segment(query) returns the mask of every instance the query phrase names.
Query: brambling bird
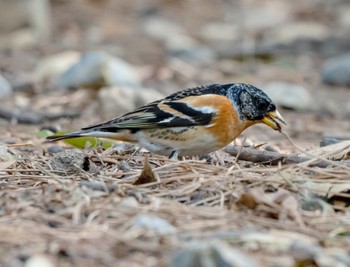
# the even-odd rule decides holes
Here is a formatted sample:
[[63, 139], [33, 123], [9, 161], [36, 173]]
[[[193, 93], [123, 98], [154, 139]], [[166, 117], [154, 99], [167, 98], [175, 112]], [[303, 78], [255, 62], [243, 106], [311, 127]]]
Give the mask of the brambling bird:
[[137, 143], [151, 152], [175, 158], [179, 156], [187, 156], [202, 155], [223, 148], [235, 139], [243, 130], [257, 123], [264, 123], [275, 130], [281, 131], [281, 123], [286, 124], [272, 100], [261, 90], [249, 84], [236, 83], [223, 85], [215, 84], [192, 88], [174, 93], [163, 99], [153, 102], [112, 120], [84, 128], [80, 131], [57, 136], [46, 137], [51, 141], [82, 137], [100, 137], [135, 143]]

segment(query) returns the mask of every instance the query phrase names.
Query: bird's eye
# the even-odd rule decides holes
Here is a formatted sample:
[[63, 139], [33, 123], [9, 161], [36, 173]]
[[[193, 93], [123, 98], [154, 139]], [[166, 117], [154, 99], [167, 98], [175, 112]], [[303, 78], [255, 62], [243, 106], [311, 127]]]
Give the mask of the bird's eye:
[[267, 108], [269, 104], [265, 101], [259, 101], [257, 105], [259, 109], [263, 110]]

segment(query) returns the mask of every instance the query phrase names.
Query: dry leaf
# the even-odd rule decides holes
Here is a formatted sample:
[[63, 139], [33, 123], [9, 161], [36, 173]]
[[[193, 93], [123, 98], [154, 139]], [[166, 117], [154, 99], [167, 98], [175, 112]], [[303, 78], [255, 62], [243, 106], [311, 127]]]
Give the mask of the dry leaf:
[[243, 205], [249, 209], [255, 209], [257, 207], [258, 203], [253, 195], [248, 193], [245, 193], [241, 195], [238, 201], [238, 203], [242, 204]]
[[259, 204], [266, 205], [270, 207], [275, 208], [277, 213], [281, 215], [284, 212], [298, 223], [299, 226], [304, 227], [305, 225], [301, 216], [299, 212], [298, 203], [297, 199], [288, 191], [284, 189], [279, 188], [279, 189], [273, 192], [266, 192], [262, 187], [256, 188], [248, 189], [246, 193], [242, 194], [238, 202], [250, 209], [256, 209]]
[[287, 212], [287, 214], [295, 220], [298, 224], [300, 226], [304, 227], [305, 225], [301, 216], [299, 212], [299, 207], [298, 202], [294, 195], [293, 195], [288, 191], [284, 189], [279, 188], [276, 192], [273, 193], [273, 201], [276, 203], [280, 204], [283, 210]]
[[335, 206], [339, 206], [346, 207], [350, 206], [350, 184], [348, 183], [337, 184], [331, 183], [321, 183], [307, 182], [302, 186], [309, 190], [318, 194], [327, 199], [327, 202]]
[[145, 157], [143, 169], [140, 175], [137, 180], [132, 184], [137, 185], [148, 183], [155, 182], [157, 181], [149, 162], [149, 158], [147, 154], [146, 153]]
[[324, 197], [331, 197], [340, 193], [343, 193], [350, 192], [350, 183], [346, 182], [347, 183], [326, 183], [324, 182], [320, 183], [310, 182], [306, 182], [301, 186], [304, 188]]

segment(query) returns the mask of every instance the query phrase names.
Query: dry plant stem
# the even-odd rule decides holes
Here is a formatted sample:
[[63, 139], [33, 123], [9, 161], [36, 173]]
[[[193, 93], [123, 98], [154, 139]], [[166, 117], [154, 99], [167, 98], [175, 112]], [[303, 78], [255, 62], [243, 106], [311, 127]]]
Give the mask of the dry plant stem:
[[247, 136], [245, 136], [241, 147], [240, 148], [236, 156], [235, 161], [236, 162], [237, 162], [241, 153], [242, 149], [243, 148], [246, 141]]
[[9, 144], [8, 143], [7, 147], [16, 147], [29, 146], [33, 146], [33, 144], [30, 140], [30, 142], [24, 143]]
[[[306, 162], [313, 159], [308, 157], [303, 157], [295, 155], [287, 155], [276, 152], [266, 151], [259, 150], [251, 148], [243, 148], [240, 146], [229, 146], [225, 148], [226, 152], [233, 156], [238, 158], [240, 160], [250, 161], [250, 162], [267, 164], [276, 165], [280, 162], [284, 164], [292, 164]], [[318, 162], [311, 165], [324, 168], [331, 164], [327, 162]]]
[[[312, 164], [314, 166], [322, 167], [317, 164], [328, 164], [324, 167], [326, 167], [331, 165], [346, 169], [350, 171], [350, 167], [346, 166], [345, 164], [341, 164], [337, 162], [330, 160], [324, 157], [321, 157], [313, 155], [303, 150], [294, 144], [290, 137], [285, 133], [283, 132], [281, 132], [287, 139], [293, 147], [301, 153], [302, 153], [310, 157], [311, 158], [310, 161], [317, 160], [321, 161], [322, 162]], [[339, 151], [335, 151], [332, 153], [337, 152], [341, 152]], [[310, 163], [309, 165], [311, 165]]]
[[281, 162], [279, 162], [278, 165], [278, 170], [279, 176], [281, 176], [286, 183], [289, 184], [294, 191], [295, 192], [299, 193], [300, 194], [304, 197], [306, 197], [304, 193], [302, 193], [302, 191], [298, 188], [299, 187], [295, 185], [297, 184], [292, 183], [292, 181], [286, 177], [286, 176], [282, 174], [281, 169], [282, 165], [281, 167]]
[[236, 159], [248, 161], [256, 163], [263, 163], [267, 164], [276, 165], [280, 162], [284, 164], [297, 164], [311, 166], [317, 167], [324, 168], [331, 166], [335, 166], [349, 170], [350, 169], [347, 165], [338, 163], [323, 157], [316, 156], [304, 151], [300, 148], [295, 145], [291, 139], [286, 133], [282, 133], [287, 139], [294, 148], [299, 152], [307, 156], [308, 157], [304, 157], [297, 155], [290, 155], [282, 154], [277, 152], [265, 151], [249, 148], [242, 148], [242, 146], [229, 146], [225, 148], [225, 151], [231, 155], [236, 157]]

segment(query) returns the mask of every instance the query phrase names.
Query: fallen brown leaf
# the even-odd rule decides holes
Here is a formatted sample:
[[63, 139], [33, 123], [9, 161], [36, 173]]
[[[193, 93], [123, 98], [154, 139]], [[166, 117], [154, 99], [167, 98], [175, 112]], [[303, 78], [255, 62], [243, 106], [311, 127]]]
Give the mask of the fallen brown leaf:
[[244, 193], [241, 196], [237, 202], [241, 204], [250, 209], [256, 209], [259, 205], [259, 204], [268, 206], [276, 209], [276, 213], [280, 215], [284, 212], [298, 223], [299, 226], [304, 227], [305, 225], [301, 216], [299, 212], [298, 203], [297, 199], [288, 191], [284, 189], [280, 188], [273, 192], [266, 192], [263, 188], [259, 187], [260, 188], [253, 188], [249, 189]]
[[149, 160], [149, 156], [147, 155], [145, 155], [144, 164], [143, 169], [140, 175], [137, 180], [132, 184], [136, 185], [145, 184], [147, 183], [156, 182], [157, 180], [150, 165]]

